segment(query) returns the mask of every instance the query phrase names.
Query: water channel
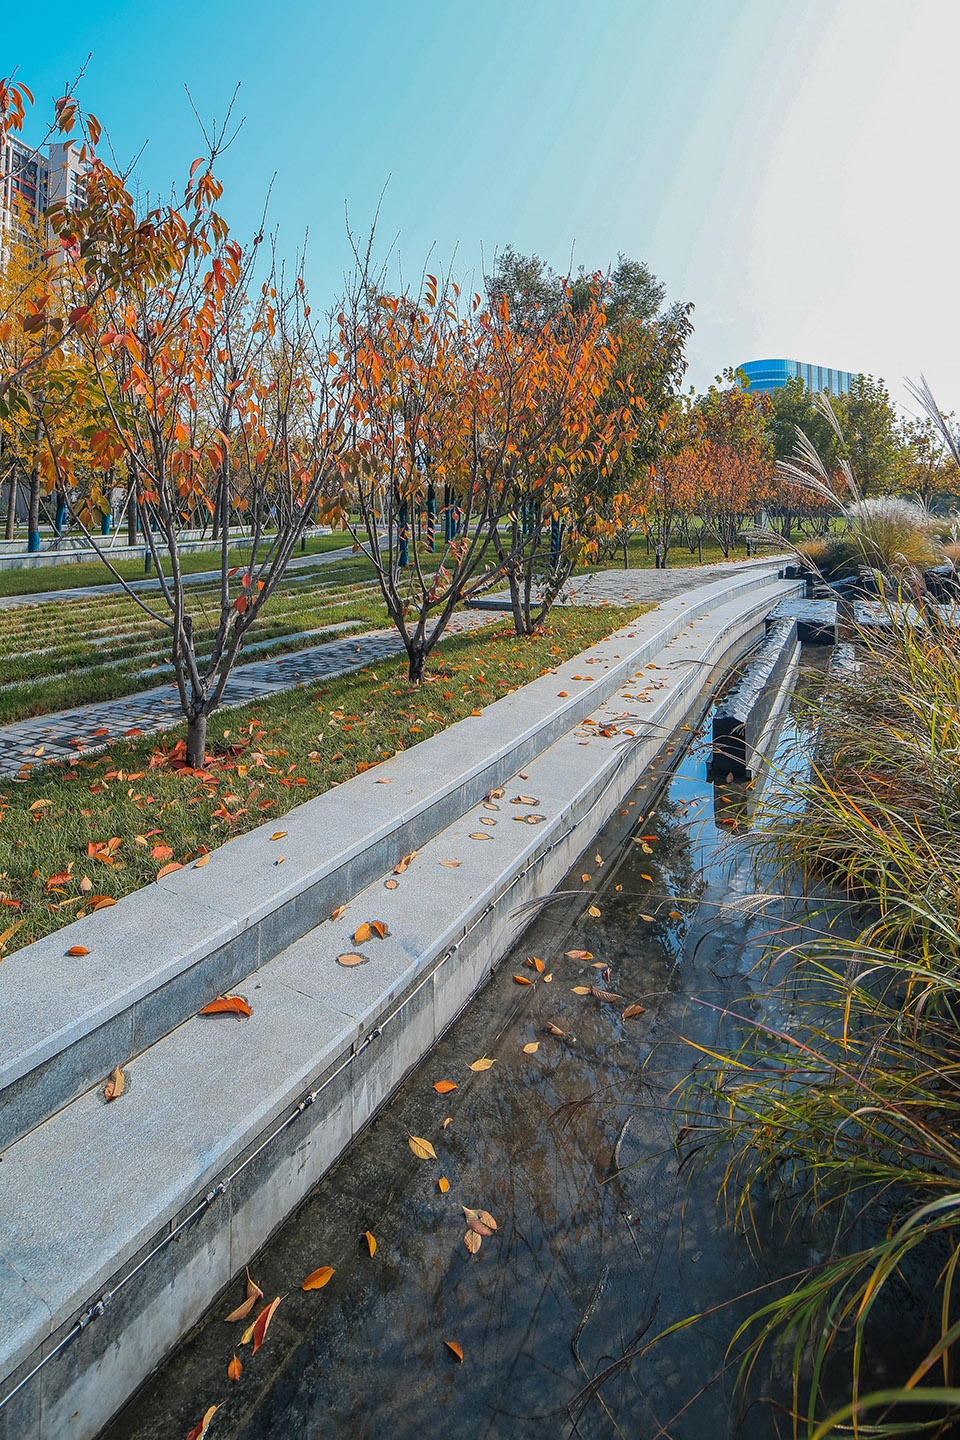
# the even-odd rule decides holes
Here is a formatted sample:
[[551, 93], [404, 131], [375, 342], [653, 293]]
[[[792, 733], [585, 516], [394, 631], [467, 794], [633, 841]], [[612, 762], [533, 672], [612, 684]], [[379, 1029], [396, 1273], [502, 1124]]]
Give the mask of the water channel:
[[[749, 1440], [790, 1432], [767, 1398], [779, 1381], [766, 1370], [736, 1409], [725, 1351], [735, 1326], [757, 1303], [735, 1298], [799, 1266], [810, 1253], [801, 1236], [778, 1234], [773, 1218], [760, 1255], [726, 1227], [709, 1173], [689, 1184], [672, 1141], [672, 1088], [696, 1065], [697, 1053], [681, 1036], [709, 1045], [719, 1030], [718, 1007], [733, 1002], [746, 1014], [762, 1012], [764, 985], [759, 963], [784, 907], [750, 914], [736, 904], [763, 887], [747, 833], [759, 790], [705, 780], [709, 708], [697, 733], [674, 736], [659, 770], [648, 774], [546, 905], [486, 986], [362, 1136], [250, 1266], [266, 1300], [283, 1295], [258, 1355], [223, 1318], [244, 1296], [240, 1278], [106, 1432], [102, 1440], [181, 1440], [211, 1404], [225, 1402], [210, 1425], [209, 1440], [320, 1440], [341, 1435], [364, 1440], [522, 1440], [558, 1436], [696, 1439], [737, 1434]], [[808, 762], [825, 653], [807, 649], [774, 743], [771, 772], [782, 777]], [[490, 1211], [499, 1226], [474, 1255], [467, 1251], [462, 1205]], [[719, 1305], [712, 1317], [623, 1363], [674, 1320]], [[304, 1293], [300, 1281], [322, 1265], [336, 1270], [324, 1289]], [[431, 1140], [437, 1159], [417, 1159], [407, 1142], [411, 1135]], [[575, 993], [583, 985], [610, 991], [615, 1002]], [[227, 1380], [233, 1353], [244, 1362], [239, 1382]], [[468, 1067], [483, 1056], [496, 1062], [480, 1072]], [[643, 1005], [643, 1014], [621, 1018], [628, 1004]], [[439, 1095], [434, 1083], [446, 1080], [458, 1088]]]

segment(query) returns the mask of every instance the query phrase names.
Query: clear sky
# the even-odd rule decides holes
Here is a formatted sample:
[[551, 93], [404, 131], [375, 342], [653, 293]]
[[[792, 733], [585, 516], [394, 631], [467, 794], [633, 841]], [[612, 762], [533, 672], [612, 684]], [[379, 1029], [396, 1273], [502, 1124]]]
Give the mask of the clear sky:
[[883, 376], [900, 397], [903, 377], [926, 373], [944, 407], [960, 409], [960, 290], [957, 279], [960, 0], [312, 0], [146, 0], [25, 3], [8, 6], [0, 35], [0, 74], [17, 65], [42, 114], [92, 54], [80, 92], [125, 163], [146, 143], [138, 169], [145, 187], [166, 190], [201, 150], [184, 83], [204, 119], [221, 118], [237, 83], [243, 127], [220, 168], [228, 189], [221, 208], [239, 235], [252, 235], [271, 181], [270, 220], [289, 254], [309, 235], [308, 268], [315, 307], [334, 302], [349, 262], [343, 208], [361, 233], [369, 226], [385, 184], [378, 231], [381, 252], [395, 251], [412, 278], [429, 263], [482, 273], [506, 243], [554, 264], [605, 268], [620, 252], [647, 261], [675, 297], [696, 302], [689, 380], [702, 387], [724, 366], [752, 358], [784, 356]]

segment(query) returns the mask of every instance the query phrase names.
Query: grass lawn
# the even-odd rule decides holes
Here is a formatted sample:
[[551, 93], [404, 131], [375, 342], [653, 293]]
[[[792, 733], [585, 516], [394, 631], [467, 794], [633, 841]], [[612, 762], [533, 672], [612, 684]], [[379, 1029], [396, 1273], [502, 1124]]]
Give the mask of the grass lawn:
[[[0, 570], [0, 597], [116, 583], [116, 576], [100, 561], [38, 566], [29, 565], [20, 569]], [[194, 574], [219, 568], [219, 550], [185, 553], [180, 559], [183, 573]], [[352, 543], [349, 535], [336, 532], [334, 534], [307, 538], [306, 554], [321, 554], [346, 547]], [[134, 581], [146, 579], [143, 559], [122, 560], [116, 567], [123, 579]], [[248, 549], [233, 549], [231, 553], [231, 565], [243, 563], [249, 553]], [[301, 553], [298, 545], [295, 555]]]
[[[184, 728], [114, 744], [107, 753], [38, 768], [27, 782], [0, 782], [0, 956], [84, 915], [91, 894], [121, 897], [154, 880], [165, 863], [188, 863], [202, 852], [269, 819], [412, 746], [533, 679], [651, 607], [573, 607], [552, 612], [544, 634], [521, 641], [497, 619], [487, 629], [449, 638], [432, 655], [423, 686], [411, 687], [405, 677], [405, 658], [213, 716], [209, 729], [210, 761], [203, 773], [178, 769], [176, 744]], [[99, 859], [94, 847], [111, 844]]]

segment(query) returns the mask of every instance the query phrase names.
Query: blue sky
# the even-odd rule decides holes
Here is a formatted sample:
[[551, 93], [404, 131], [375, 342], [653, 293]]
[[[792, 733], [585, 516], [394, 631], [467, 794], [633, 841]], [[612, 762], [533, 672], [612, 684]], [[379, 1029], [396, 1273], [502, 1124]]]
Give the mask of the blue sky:
[[426, 263], [482, 274], [506, 243], [565, 268], [570, 261], [603, 268], [620, 252], [648, 261], [671, 295], [697, 303], [689, 379], [702, 387], [722, 366], [774, 354], [883, 375], [900, 396], [903, 376], [925, 371], [944, 405], [960, 409], [960, 325], [953, 164], [960, 126], [956, 57], [960, 52], [960, 2], [949, 0], [472, 0], [316, 0], [206, 0], [115, 4], [48, 0], [44, 7], [11, 6], [0, 39], [0, 73], [17, 65], [42, 114], [91, 53], [80, 95], [105, 125], [124, 163], [147, 144], [138, 167], [142, 185], [156, 192], [179, 180], [201, 148], [184, 84], [205, 120], [221, 118], [237, 83], [244, 125], [220, 168], [227, 187], [222, 209], [240, 237], [254, 233], [271, 182], [270, 220], [291, 255], [308, 235], [308, 271], [316, 307], [334, 302], [349, 261], [343, 211], [359, 233], [368, 228], [385, 185], [377, 238], [414, 279]]

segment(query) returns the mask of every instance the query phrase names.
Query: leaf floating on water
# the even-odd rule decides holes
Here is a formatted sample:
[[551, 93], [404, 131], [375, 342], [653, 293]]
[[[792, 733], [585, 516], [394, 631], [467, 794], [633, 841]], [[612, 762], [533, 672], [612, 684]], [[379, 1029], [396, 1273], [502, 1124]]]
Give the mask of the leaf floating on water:
[[682, 913], [674, 910], [672, 910], [667, 912], [669, 918], [676, 919], [684, 918], [683, 917]]
[[452, 1353], [456, 1358], [458, 1362], [462, 1363], [463, 1359], [463, 1350], [460, 1344], [455, 1341], [445, 1340], [444, 1344]]
[[620, 1000], [622, 997], [612, 992], [599, 989], [594, 987], [590, 987], [590, 993], [599, 1001], [614, 1003]]
[[220, 996], [201, 1009], [200, 1015], [231, 1014], [239, 1016], [248, 1017], [252, 1015], [252, 1009], [244, 997], [237, 995]]
[[259, 1315], [252, 1329], [253, 1347], [253, 1354], [257, 1353], [265, 1338], [269, 1325], [278, 1306], [281, 1302], [282, 1297], [278, 1296]]
[[641, 873], [641, 878], [645, 881], [652, 883], [653, 881], [653, 877], [646, 873]]
[[306, 1277], [301, 1286], [301, 1290], [308, 1291], [320, 1289], [326, 1286], [335, 1273], [335, 1267], [322, 1266]]
[[548, 1022], [546, 1027], [549, 1033], [558, 1037], [564, 1037], [567, 1033], [554, 1023], [552, 1022]]
[[119, 1097], [123, 1092], [125, 1088], [125, 1078], [122, 1068], [118, 1065], [107, 1082], [104, 1089], [104, 1097], [107, 1102], [112, 1101]]
[[482, 1242], [481, 1235], [469, 1229], [464, 1236], [464, 1243], [466, 1247], [471, 1254], [476, 1254], [480, 1249]]
[[640, 918], [644, 921], [648, 923], [656, 923], [654, 916], [647, 914], [641, 913]]
[[481, 1236], [488, 1236], [498, 1229], [497, 1222], [488, 1212], [467, 1207], [461, 1207], [470, 1230]]
[[485, 1071], [492, 1067], [495, 1062], [495, 1058], [482, 1057], [467, 1067], [473, 1072]]
[[370, 1257], [372, 1258], [375, 1254], [377, 1250], [377, 1241], [373, 1234], [368, 1229], [364, 1235]]
[[591, 993], [591, 987], [587, 986], [576, 986], [572, 988], [572, 993], [579, 995], [586, 995]]
[[444, 1194], [448, 1192], [450, 1187], [449, 1181], [445, 1176], [441, 1176], [437, 1181], [437, 1187], [440, 1193]]
[[627, 1006], [624, 1010], [621, 1017], [624, 1021], [633, 1018], [646, 1012], [644, 1006], [634, 1003]]
[[228, 1365], [228, 1377], [231, 1381], [236, 1382], [240, 1379], [243, 1367], [241, 1362], [235, 1354]]
[[512, 978], [518, 985], [530, 986], [533, 982], [529, 978], [515, 973]]
[[353, 967], [368, 963], [368, 958], [356, 952], [347, 952], [336, 957], [337, 963], [346, 968]]
[[211, 1421], [216, 1412], [220, 1407], [220, 1405], [215, 1405], [208, 1408], [202, 1419], [187, 1435], [186, 1440], [203, 1440], [206, 1435]]
[[418, 1159], [424, 1160], [437, 1158], [434, 1148], [428, 1140], [415, 1136], [410, 1135], [408, 1139], [408, 1143], [411, 1150]]
[[587, 950], [574, 949], [566, 952], [566, 957], [576, 960], [593, 960], [593, 954]]
[[534, 1041], [526, 1044], [522, 1047], [523, 1053], [530, 1054], [536, 1053], [539, 1048], [539, 1042]]
[[457, 1088], [457, 1083], [449, 1080], [442, 1080], [434, 1083], [433, 1087], [437, 1093], [442, 1095], [449, 1093]]
[[543, 983], [550, 983], [553, 981], [553, 977], [552, 973], [548, 973], [543, 975]]
[[600, 918], [601, 912], [597, 906], [592, 905], [588, 907], [587, 914], [593, 918]]
[[262, 1298], [263, 1292], [252, 1280], [247, 1269], [246, 1274], [247, 1289], [245, 1301], [225, 1318], [226, 1323], [238, 1322], [248, 1317], [258, 1300]]
[[452, 1121], [453, 1117], [446, 1117], [442, 1123], [442, 1128], [446, 1128]]

